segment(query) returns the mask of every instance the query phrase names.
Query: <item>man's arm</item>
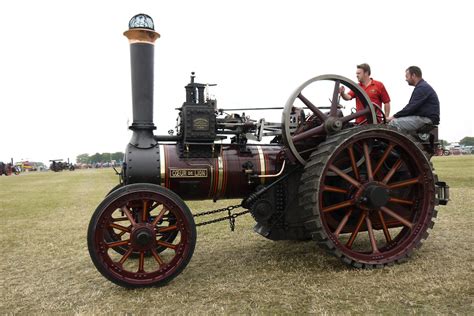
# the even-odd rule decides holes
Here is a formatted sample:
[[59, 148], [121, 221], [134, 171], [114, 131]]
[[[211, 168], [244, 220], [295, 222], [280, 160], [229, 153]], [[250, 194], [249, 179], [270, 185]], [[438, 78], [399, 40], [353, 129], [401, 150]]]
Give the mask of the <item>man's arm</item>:
[[389, 117], [390, 113], [390, 102], [386, 102], [388, 103], [384, 103], [384, 113], [386, 117]]
[[384, 106], [384, 113], [386, 117], [389, 117], [390, 113], [390, 101], [391, 101], [388, 93], [383, 83], [380, 83], [381, 87], [381, 92], [380, 90], [381, 96], [381, 101], [383, 102]]
[[393, 115], [395, 118], [398, 117], [403, 117], [413, 115], [420, 106], [425, 102], [428, 97], [428, 95], [425, 90], [421, 87], [419, 89], [415, 89], [409, 102], [402, 110]]
[[353, 97], [350, 95], [346, 93], [345, 92], [345, 87], [343, 86], [342, 85], [339, 89], [340, 94], [343, 99], [347, 101], [352, 100]]

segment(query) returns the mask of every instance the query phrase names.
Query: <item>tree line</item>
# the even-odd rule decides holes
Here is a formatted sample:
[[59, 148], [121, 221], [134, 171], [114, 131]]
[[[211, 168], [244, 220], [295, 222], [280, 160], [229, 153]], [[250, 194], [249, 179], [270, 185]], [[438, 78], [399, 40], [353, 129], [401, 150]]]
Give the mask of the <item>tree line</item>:
[[87, 153], [78, 155], [76, 158], [76, 163], [90, 164], [103, 163], [115, 161], [116, 162], [122, 162], [124, 154], [123, 152], [117, 152], [113, 153], [97, 153], [91, 156]]
[[[471, 137], [467, 136], [465, 137], [459, 141], [459, 144], [462, 146], [474, 146], [474, 137]], [[441, 145], [444, 146], [450, 145], [450, 143], [445, 140], [439, 139]]]
[[[113, 153], [96, 153], [91, 156], [87, 153], [78, 155], [76, 158], [76, 162], [79, 163], [90, 164], [103, 163], [115, 161], [116, 162], [122, 162], [124, 154], [123, 152], [115, 152]], [[469, 137], [467, 136], [460, 140], [459, 144], [463, 146], [474, 146], [474, 137]], [[446, 146], [451, 144], [445, 140], [439, 139], [441, 146]]]

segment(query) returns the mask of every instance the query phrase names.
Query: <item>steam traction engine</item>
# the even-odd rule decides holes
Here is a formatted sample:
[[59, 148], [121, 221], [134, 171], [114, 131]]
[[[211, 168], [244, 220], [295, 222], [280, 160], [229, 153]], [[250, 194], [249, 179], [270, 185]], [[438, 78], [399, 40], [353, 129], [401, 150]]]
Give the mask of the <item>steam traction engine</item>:
[[15, 166], [13, 162], [13, 158], [11, 158], [11, 162], [6, 164], [1, 161], [0, 162], [0, 175], [1, 177], [4, 173], [5, 176], [10, 176], [13, 172], [16, 176], [17, 175], [20, 173], [20, 170]]
[[[377, 122], [376, 111], [364, 91], [351, 80], [337, 75], [325, 75], [312, 78], [297, 88], [283, 107], [282, 123], [269, 123], [263, 119], [253, 120], [244, 115], [218, 110], [216, 100], [206, 97], [206, 85], [195, 82], [194, 73], [186, 88], [186, 99], [179, 111], [176, 135], [155, 136], [153, 132], [153, 73], [154, 43], [159, 37], [149, 16], [140, 14], [130, 19], [129, 30], [124, 33], [130, 43], [133, 106], [133, 135], [126, 149], [120, 182], [97, 207], [88, 228], [88, 246], [93, 263], [104, 276], [116, 284], [127, 287], [140, 287], [166, 284], [183, 270], [191, 259], [196, 244], [196, 226], [193, 215], [184, 200], [243, 198], [240, 205], [203, 213], [227, 212], [226, 218], [233, 224], [234, 217], [250, 212], [256, 221], [255, 231], [269, 239], [313, 240], [348, 265], [360, 268], [381, 267], [404, 261], [427, 236], [437, 212], [434, 207], [448, 201], [448, 187], [437, 179], [429, 160], [428, 149], [414, 138]], [[340, 84], [350, 89], [364, 102], [364, 110], [346, 115], [337, 100]], [[318, 106], [309, 99], [317, 99], [315, 86], [326, 87], [330, 101], [329, 106]], [[362, 116], [367, 124], [355, 125], [353, 120]], [[272, 138], [269, 144], [258, 144], [264, 137]], [[236, 213], [231, 210], [239, 206], [246, 210]]]
[[50, 160], [51, 164], [50, 165], [50, 170], [57, 172], [65, 170], [74, 171], [75, 169], [75, 168], [73, 164], [69, 162], [69, 157], [67, 162], [63, 162], [62, 159], [60, 159]]

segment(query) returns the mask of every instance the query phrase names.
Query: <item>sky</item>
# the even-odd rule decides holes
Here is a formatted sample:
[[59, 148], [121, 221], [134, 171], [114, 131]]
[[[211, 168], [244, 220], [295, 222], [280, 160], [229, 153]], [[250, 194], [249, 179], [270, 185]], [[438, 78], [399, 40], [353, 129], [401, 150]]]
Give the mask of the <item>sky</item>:
[[[474, 135], [474, 104], [471, 84], [474, 73], [474, 57], [472, 5], [462, 0], [442, 1], [352, 1], [348, 0], [332, 1], [219, 1], [215, 0], [185, 1], [90, 1], [39, 1], [3, 1], [0, 13], [0, 128], [0, 161], [25, 160], [47, 162], [51, 159], [72, 159], [83, 153], [123, 151], [131, 136], [128, 126], [132, 121], [129, 44], [123, 34], [131, 17], [138, 13], [146, 13], [154, 19], [156, 31], [162, 35], [155, 45], [154, 122], [157, 127], [156, 134], [166, 134], [169, 129], [174, 129], [177, 111], [185, 99], [184, 87], [189, 81], [190, 72], [195, 70], [198, 82], [219, 84], [210, 91], [217, 99], [219, 108], [284, 106], [291, 93], [306, 80], [322, 74], [337, 74], [355, 80], [356, 64], [370, 63], [373, 79], [384, 82], [391, 98], [392, 114], [406, 106], [413, 89], [405, 81], [405, 68], [415, 64], [422, 69], [424, 78], [438, 93], [441, 105], [440, 138], [452, 142]], [[255, 119], [263, 118], [276, 122], [281, 121], [281, 111], [248, 113]]]

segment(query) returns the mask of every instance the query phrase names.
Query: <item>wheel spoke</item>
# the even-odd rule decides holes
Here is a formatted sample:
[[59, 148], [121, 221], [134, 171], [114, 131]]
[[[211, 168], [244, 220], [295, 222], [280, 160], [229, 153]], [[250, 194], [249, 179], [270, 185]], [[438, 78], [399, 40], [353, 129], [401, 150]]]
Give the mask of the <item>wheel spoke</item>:
[[397, 182], [393, 183], [387, 186], [391, 189], [394, 189], [403, 187], [411, 185], [418, 183], [420, 183], [420, 181], [419, 177], [415, 177], [417, 178], [414, 178]]
[[337, 116], [338, 98], [339, 93], [340, 81], [338, 80], [336, 80], [333, 92], [333, 96], [331, 104], [330, 112], [330, 116], [332, 117], [336, 117]]
[[402, 199], [391, 197], [389, 198], [389, 202], [397, 203], [402, 204], [409, 205], [413, 205], [414, 203], [413, 201]]
[[332, 206], [324, 207], [320, 210], [325, 213], [328, 212], [332, 212], [332, 211], [348, 207], [349, 206], [351, 206], [355, 204], [355, 200], [353, 199], [351, 199], [343, 202], [331, 205]]
[[361, 187], [361, 183], [357, 181], [353, 178], [332, 164], [329, 167], [329, 169], [353, 185], [357, 187]]
[[395, 173], [400, 167], [402, 163], [402, 160], [400, 159], [398, 159], [389, 171], [382, 181], [384, 184], [388, 184], [387, 183]]
[[337, 238], [338, 237], [342, 230], [345, 226], [349, 218], [352, 213], [352, 211], [354, 210], [350, 209], [343, 218], [334, 232], [334, 234]]
[[[127, 231], [123, 231], [118, 234], [116, 235], [119, 237], [123, 236], [126, 232], [127, 234]], [[132, 226], [130, 224], [127, 228], [129, 230], [129, 232]]]
[[143, 200], [143, 204], [142, 217], [142, 221], [143, 223], [147, 222], [148, 212], [148, 202], [147, 200]]
[[128, 208], [125, 206], [124, 205], [121, 209], [124, 214], [125, 214], [127, 218], [130, 222], [132, 225], [133, 226], [137, 225], [136, 224], [136, 223]]
[[319, 119], [323, 121], [323, 122], [327, 120], [327, 116], [314, 105], [306, 98], [300, 93], [297, 97], [299, 99], [316, 115]]
[[344, 123], [348, 122], [356, 118], [367, 115], [369, 112], [370, 114], [370, 109], [367, 107], [362, 110], [358, 111], [347, 116], [341, 118], [340, 120]]
[[365, 219], [368, 232], [371, 245], [372, 249], [372, 253], [379, 253], [379, 250], [378, 250], [376, 241], [374, 233], [372, 226], [371, 220], [370, 219], [367, 215]]
[[380, 208], [383, 212], [396, 219], [400, 222], [407, 227], [408, 227], [411, 229], [413, 228], [413, 224], [399, 215], [395, 213], [395, 212], [384, 206]]
[[121, 217], [117, 218], [113, 218], [112, 221], [115, 222], [124, 221], [128, 221], [128, 218], [126, 217]]
[[363, 145], [363, 149], [364, 155], [367, 171], [368, 180], [371, 181], [373, 181], [373, 177], [372, 166], [370, 158], [368, 145], [367, 142], [364, 142]]
[[160, 266], [164, 264], [164, 262], [161, 258], [154, 247], [153, 249], [152, 247], [151, 251], [153, 256], [157, 262]]
[[130, 232], [130, 227], [125, 227], [117, 224], [111, 223], [109, 226], [113, 228], [117, 229], [123, 232]]
[[132, 253], [133, 251], [134, 250], [130, 247], [122, 257], [119, 262], [122, 266], [123, 264], [129, 257]]
[[174, 225], [172, 226], [171, 226], [160, 228], [157, 230], [157, 233], [161, 233], [165, 232], [174, 231], [178, 229], [179, 228], [175, 225]]
[[144, 269], [145, 253], [144, 251], [140, 251], [139, 259], [139, 263], [138, 272], [145, 272]]
[[355, 179], [358, 180], [360, 179], [359, 173], [356, 162], [353, 149], [353, 145], [350, 145], [348, 148], [349, 155], [351, 162], [352, 169], [354, 173]]
[[153, 222], [152, 221], [152, 226], [156, 226], [158, 222], [162, 219], [167, 210], [167, 208], [163, 206], [163, 208], [159, 214], [155, 218]]
[[325, 130], [324, 126], [322, 125], [321, 125], [314, 128], [308, 130], [304, 132], [298, 134], [292, 137], [292, 141], [295, 142], [296, 142], [315, 136], [320, 134], [324, 134]]
[[383, 217], [383, 215], [381, 211], [379, 209], [378, 212], [377, 212], [379, 216], [380, 221], [382, 226], [383, 232], [385, 236], [387, 243], [390, 243], [391, 241], [391, 237], [387, 226]]
[[177, 245], [172, 244], [159, 240], [157, 240], [156, 243], [161, 246], [175, 250], [177, 247]]
[[347, 243], [346, 242], [346, 247], [351, 248], [356, 238], [364, 220], [367, 215], [367, 211], [363, 211], [360, 216], [358, 220], [358, 222]]
[[395, 146], [394, 144], [390, 143], [388, 147], [385, 151], [383, 155], [380, 159], [378, 163], [373, 172], [373, 176], [375, 177], [375, 176], [381, 168], [386, 159]]
[[112, 248], [120, 246], [128, 245], [130, 241], [128, 238], [127, 240], [111, 242], [110, 243], [106, 243], [106, 245], [108, 248]]
[[332, 186], [327, 185], [323, 185], [320, 190], [323, 191], [333, 192], [338, 193], [342, 193], [346, 194], [349, 192], [345, 189], [344, 189]]

